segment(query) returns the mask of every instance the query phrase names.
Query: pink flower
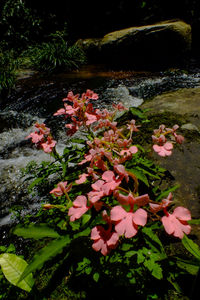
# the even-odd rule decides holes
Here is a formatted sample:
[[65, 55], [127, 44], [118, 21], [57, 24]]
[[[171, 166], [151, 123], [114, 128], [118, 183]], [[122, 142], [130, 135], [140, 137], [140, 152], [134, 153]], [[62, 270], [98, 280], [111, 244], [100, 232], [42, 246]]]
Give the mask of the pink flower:
[[97, 121], [97, 117], [95, 115], [91, 114], [90, 114], [86, 112], [85, 114], [87, 118], [86, 124], [87, 126], [92, 124], [93, 123]]
[[50, 133], [50, 128], [46, 127], [46, 125], [44, 123], [40, 124], [37, 122], [36, 121], [35, 127], [39, 129], [40, 134], [49, 135]]
[[113, 172], [109, 170], [107, 171], [105, 171], [102, 176], [102, 179], [106, 181], [105, 182], [102, 186], [102, 190], [103, 190], [105, 195], [108, 195], [118, 187], [121, 182], [121, 180], [116, 178], [115, 179], [115, 175], [114, 172]]
[[75, 221], [75, 220], [80, 218], [87, 210], [88, 212], [89, 207], [87, 205], [87, 198], [85, 196], [81, 195], [76, 198], [73, 203], [73, 207], [69, 208], [68, 215], [70, 216], [70, 220], [71, 222]]
[[163, 157], [168, 156], [170, 156], [172, 154], [173, 144], [169, 142], [166, 142], [163, 146], [155, 145], [153, 145], [153, 147], [154, 151], [158, 153], [159, 155]]
[[134, 119], [129, 122], [131, 123], [127, 125], [127, 127], [131, 132], [135, 131], [135, 132], [139, 131], [138, 127], [140, 127], [135, 125], [135, 120]]
[[120, 193], [118, 192], [120, 191], [115, 191], [114, 194], [115, 198], [121, 203], [119, 204], [126, 205], [130, 205], [130, 206], [133, 210], [134, 205], [136, 204], [138, 206], [144, 206], [149, 203], [150, 199], [148, 194], [145, 194], [140, 196], [134, 197], [130, 192], [127, 196]]
[[132, 146], [128, 149], [122, 150], [120, 153], [121, 157], [122, 155], [133, 156], [131, 155], [137, 153], [138, 149], [136, 146]]
[[184, 137], [181, 135], [177, 135], [176, 133], [172, 134], [174, 135], [175, 139], [178, 144], [182, 144], [184, 140]]
[[26, 139], [31, 138], [33, 143], [37, 144], [41, 142], [43, 140], [44, 136], [43, 134], [39, 134], [38, 132], [35, 132], [31, 133], [28, 137], [27, 135]]
[[94, 204], [96, 202], [99, 200], [105, 195], [103, 190], [102, 188], [105, 182], [103, 180], [99, 180], [97, 181], [93, 184], [92, 185], [93, 191], [89, 192], [88, 195], [89, 201]]
[[121, 103], [117, 104], [113, 104], [113, 108], [115, 108], [115, 109], [120, 111], [127, 110], [129, 109], [125, 108], [123, 104]]
[[48, 153], [52, 152], [52, 151], [56, 144], [56, 141], [54, 140], [49, 136], [48, 135], [47, 140], [46, 142], [41, 144], [42, 148], [43, 148], [44, 152]]
[[162, 200], [161, 203], [149, 203], [150, 208], [153, 213], [155, 213], [159, 211], [167, 208], [172, 201], [171, 202], [172, 198], [172, 193], [170, 192], [167, 198]]
[[115, 164], [114, 167], [115, 172], [118, 173], [118, 174], [126, 179], [126, 182], [130, 181], [129, 180], [129, 176], [124, 166], [125, 165], [119, 164]]
[[75, 108], [70, 105], [65, 104], [65, 108], [66, 114], [71, 115], [76, 115], [76, 113], [79, 109], [79, 107]]
[[163, 146], [164, 142], [165, 144], [166, 142], [167, 141], [165, 136], [161, 134], [159, 137], [152, 135], [152, 139], [154, 143], [157, 143], [161, 146]]
[[115, 228], [116, 232], [121, 236], [121, 235], [125, 235], [126, 238], [130, 238], [136, 235], [136, 234], [138, 230], [138, 225], [144, 226], [146, 224], [147, 220], [147, 212], [144, 210], [140, 208], [135, 212], [127, 212], [120, 206], [114, 206], [116, 207], [112, 208], [110, 218], [111, 216], [111, 221], [113, 221], [116, 223]]
[[75, 96], [71, 90], [70, 93], [69, 91], [67, 97], [63, 99], [63, 101], [67, 101], [65, 100], [72, 102], [77, 99], [79, 98], [79, 94], [76, 95]]
[[66, 192], [70, 191], [70, 190], [72, 186], [72, 184], [70, 184], [66, 189], [67, 181], [64, 182], [61, 182], [57, 184], [57, 187], [50, 191], [50, 193], [57, 197], [61, 196]]
[[79, 128], [77, 124], [67, 124], [64, 126], [68, 129], [67, 134], [68, 135], [70, 136], [74, 134], [75, 132], [76, 134], [76, 132]]
[[183, 207], [177, 207], [172, 214], [167, 213], [167, 215], [161, 218], [162, 222], [165, 229], [168, 234], [172, 234], [173, 236], [178, 237], [181, 239], [184, 237], [184, 233], [187, 234], [189, 234], [191, 230], [191, 226], [186, 222], [189, 220], [191, 220], [191, 215], [189, 210]]
[[77, 184], [81, 184], [84, 183], [89, 175], [85, 173], [84, 173], [80, 175], [79, 174], [79, 179], [75, 181]]
[[102, 251], [100, 252], [104, 255], [106, 255], [111, 251], [109, 250], [114, 249], [117, 245], [119, 238], [118, 234], [116, 232], [112, 232], [109, 227], [108, 231], [107, 229], [106, 231], [102, 226], [98, 225], [99, 226], [94, 227], [91, 232], [91, 239], [94, 240], [92, 247], [95, 251]]
[[66, 112], [64, 108], [59, 109], [56, 113], [52, 114], [55, 116], [60, 115], [66, 115]]
[[85, 96], [89, 99], [97, 100], [98, 99], [98, 95], [89, 89], [88, 88], [85, 94]]

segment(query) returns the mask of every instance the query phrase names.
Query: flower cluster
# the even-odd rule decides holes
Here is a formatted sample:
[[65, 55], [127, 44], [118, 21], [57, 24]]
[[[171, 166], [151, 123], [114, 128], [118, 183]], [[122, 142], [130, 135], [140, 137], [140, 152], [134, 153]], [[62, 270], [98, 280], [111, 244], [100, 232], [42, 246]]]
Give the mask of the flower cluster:
[[[163, 157], [172, 155], [173, 143], [175, 142], [180, 144], [184, 141], [184, 137], [182, 135], [178, 135], [176, 132], [176, 130], [180, 127], [177, 125], [175, 125], [171, 128], [166, 128], [164, 124], [160, 125], [158, 129], [154, 130], [154, 135], [152, 135], [152, 139], [154, 143], [153, 147], [154, 151], [158, 153], [158, 154]], [[166, 136], [170, 137], [170, 140], [167, 140]]]
[[[130, 120], [128, 124], [119, 127], [114, 118], [117, 111], [125, 109], [123, 104], [113, 105], [113, 111], [94, 109], [90, 100], [97, 100], [99, 96], [90, 90], [88, 90], [80, 96], [69, 92], [64, 101], [64, 108], [58, 110], [54, 115], [63, 115], [72, 122], [65, 125], [68, 130], [67, 134], [72, 135], [81, 127], [87, 128], [94, 138], [87, 141], [89, 150], [78, 164], [82, 169], [85, 165], [85, 172], [80, 175], [73, 184], [66, 181], [60, 182], [50, 193], [56, 197], [65, 196], [69, 200], [67, 205], [69, 221], [72, 222], [81, 218], [85, 213], [93, 215], [101, 214], [102, 218], [102, 224], [98, 224], [91, 229], [91, 239], [93, 242], [92, 248], [96, 251], [101, 251], [102, 255], [107, 255], [110, 251], [116, 247], [121, 237], [130, 238], [134, 237], [137, 233], [140, 226], [145, 226], [148, 220], [152, 221], [156, 220], [162, 223], [166, 232], [178, 238], [182, 239], [184, 235], [190, 233], [191, 228], [188, 222], [191, 218], [190, 212], [185, 208], [180, 206], [174, 209], [173, 213], [169, 213], [167, 210], [172, 201], [172, 194], [170, 193], [167, 198], [162, 200], [160, 203], [153, 201], [147, 193], [139, 195], [139, 183], [136, 174], [127, 166], [131, 161], [135, 161], [139, 153], [139, 147], [133, 144], [133, 135], [140, 130], [134, 119]], [[158, 129], [154, 130], [154, 134], [152, 137], [154, 143], [153, 148], [160, 156], [168, 156], [172, 154], [173, 142], [182, 143], [184, 138], [176, 133], [179, 125], [175, 125], [171, 128], [167, 128], [162, 124]], [[45, 152], [51, 152], [56, 143], [50, 135], [50, 130], [43, 124], [37, 124], [38, 132], [32, 133], [27, 137], [31, 137], [33, 142], [42, 146]], [[90, 188], [84, 195], [78, 195], [72, 203], [69, 197], [68, 192], [76, 185], [84, 184], [87, 180]], [[45, 204], [44, 208], [49, 209], [57, 206], [51, 206], [51, 204]], [[50, 139], [53, 146], [49, 146]], [[93, 134], [100, 129], [97, 135]]]
[[54, 141], [50, 132], [50, 128], [46, 127], [46, 126], [43, 122], [42, 124], [36, 123], [35, 126], [38, 129], [34, 132], [33, 132], [25, 138], [27, 139], [31, 138], [33, 143], [39, 148], [41, 148], [47, 153], [51, 153], [56, 144], [56, 143], [55, 139]]
[[86, 93], [82, 93], [82, 95], [78, 94], [74, 95], [72, 91], [68, 93], [67, 97], [63, 99], [64, 103], [64, 108], [59, 109], [53, 116], [64, 115], [66, 119], [70, 118], [70, 123], [68, 123], [64, 126], [68, 129], [67, 131], [67, 135], [72, 135], [81, 127], [89, 128], [89, 126], [99, 120], [99, 123], [96, 129], [104, 127], [115, 127], [115, 123], [111, 122], [117, 110], [124, 110], [124, 106], [122, 104], [114, 105], [113, 104], [114, 112], [110, 113], [105, 109], [102, 111], [93, 108], [93, 104], [89, 100], [98, 100], [98, 95], [92, 91], [88, 89]]
[[98, 99], [98, 95], [92, 91], [88, 89], [87, 91], [80, 96], [79, 94], [74, 95], [73, 92], [69, 92], [66, 98], [63, 99], [64, 103], [64, 108], [59, 109], [54, 115], [55, 116], [60, 115], [64, 115], [67, 119], [68, 117], [71, 119], [71, 123], [64, 125], [68, 129], [67, 133], [68, 135], [72, 135], [82, 126], [86, 126], [86, 127], [90, 125], [99, 119], [97, 110], [93, 108], [93, 106], [90, 100], [96, 100]]

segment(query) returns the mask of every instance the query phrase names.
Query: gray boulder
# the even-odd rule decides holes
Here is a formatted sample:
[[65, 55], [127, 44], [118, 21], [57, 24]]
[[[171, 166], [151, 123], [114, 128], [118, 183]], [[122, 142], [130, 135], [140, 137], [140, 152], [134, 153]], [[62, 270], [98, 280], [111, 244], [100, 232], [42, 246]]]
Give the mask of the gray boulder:
[[176, 64], [187, 58], [191, 48], [191, 26], [180, 20], [176, 20], [172, 21], [167, 21], [154, 24], [137, 27], [132, 27], [109, 33], [102, 38], [78, 40], [77, 44], [85, 50], [89, 62], [94, 63], [101, 63], [119, 67], [127, 67], [142, 68], [168, 66]]

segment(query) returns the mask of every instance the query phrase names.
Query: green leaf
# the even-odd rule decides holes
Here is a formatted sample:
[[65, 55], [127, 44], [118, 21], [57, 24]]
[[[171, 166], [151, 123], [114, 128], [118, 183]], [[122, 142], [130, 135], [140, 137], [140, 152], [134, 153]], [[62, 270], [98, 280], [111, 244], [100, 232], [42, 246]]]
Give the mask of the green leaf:
[[143, 262], [144, 262], [145, 258], [142, 252], [142, 249], [140, 252], [140, 249], [137, 253], [137, 263], [139, 264]]
[[130, 169], [129, 172], [133, 173], [137, 178], [138, 179], [145, 183], [145, 185], [149, 187], [149, 183], [147, 178], [145, 174], [141, 171], [140, 171], [137, 169]]
[[166, 190], [159, 195], [156, 199], [156, 201], [159, 201], [161, 199], [167, 198], [166, 197], [170, 194], [168, 193], [173, 192], [181, 186], [178, 184], [173, 187]]
[[19, 280], [24, 271], [27, 267], [28, 265], [26, 261], [14, 254], [7, 253], [3, 253], [5, 254], [0, 255], [0, 263], [3, 273], [8, 281], [12, 284], [28, 292], [30, 292], [34, 283], [33, 277], [31, 273], [27, 274], [27, 276], [24, 276], [23, 281], [22, 279], [19, 283]]
[[147, 117], [143, 111], [139, 108], [134, 107], [130, 107], [129, 109], [131, 113], [134, 117], [136, 116], [141, 119], [147, 119]]
[[163, 275], [162, 274], [162, 269], [159, 264], [154, 261], [154, 260], [150, 258], [151, 259], [145, 260], [144, 265], [152, 274], [155, 278], [160, 279], [162, 279]]
[[121, 250], [123, 251], [127, 251], [133, 246], [131, 244], [123, 243], [122, 246]]
[[83, 227], [91, 218], [91, 215], [89, 214], [84, 214], [82, 217], [82, 223]]
[[100, 275], [98, 272], [96, 272], [93, 274], [93, 278], [95, 282], [98, 282]]
[[199, 260], [200, 260], [200, 251], [199, 246], [190, 239], [185, 235], [184, 236], [182, 240], [182, 243], [185, 248], [193, 255]]
[[154, 262], [152, 273], [153, 276], [158, 279], [162, 279], [163, 278], [162, 269], [159, 264]]
[[88, 276], [92, 271], [92, 267], [88, 267], [85, 269], [85, 272]]
[[172, 285], [176, 290], [178, 293], [182, 293], [182, 291], [179, 285], [175, 279], [175, 274], [170, 272], [168, 277], [167, 278], [167, 279]]
[[55, 240], [54, 240], [47, 245], [36, 253], [29, 264], [25, 269], [21, 276], [20, 281], [22, 280], [31, 273], [41, 268], [45, 262], [51, 259], [55, 256], [61, 252], [62, 252], [63, 248], [67, 246], [71, 241], [70, 237], [67, 235]]
[[200, 219], [193, 219], [188, 221], [187, 220], [188, 224], [190, 224], [199, 225], [200, 223]]
[[190, 274], [193, 275], [197, 275], [200, 265], [198, 267], [197, 262], [191, 263], [191, 261], [188, 261], [182, 260], [178, 258], [176, 264], [177, 262], [177, 266], [182, 269], [186, 271]]
[[87, 228], [81, 232], [78, 233], [73, 236], [74, 239], [79, 238], [77, 237], [88, 236], [89, 235], [91, 231], [89, 227]]
[[44, 180], [45, 176], [37, 178], [29, 185], [28, 189], [29, 193], [33, 188], [33, 187], [37, 185]]
[[23, 236], [21, 237], [27, 238], [40, 239], [46, 237], [57, 238], [61, 237], [60, 236], [56, 231], [49, 227], [45, 224], [31, 224], [25, 227], [18, 226], [14, 229], [13, 233], [18, 236]]
[[69, 142], [79, 144], [84, 144], [85, 146], [86, 140], [79, 138], [73, 138], [69, 140], [71, 141]]
[[130, 251], [129, 251], [125, 253], [125, 257], [129, 258], [130, 257], [131, 257], [136, 254], [137, 254], [137, 251], [132, 250]]
[[159, 247], [163, 247], [161, 242], [157, 235], [156, 235], [150, 227], [144, 227], [142, 230], [143, 233], [145, 234], [155, 242], [161, 246]]

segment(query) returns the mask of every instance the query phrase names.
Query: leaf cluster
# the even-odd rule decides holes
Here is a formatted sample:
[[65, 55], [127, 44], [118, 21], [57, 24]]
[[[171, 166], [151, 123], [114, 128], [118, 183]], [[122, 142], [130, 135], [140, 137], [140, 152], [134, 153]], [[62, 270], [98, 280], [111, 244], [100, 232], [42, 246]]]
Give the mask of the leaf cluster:
[[49, 38], [49, 42], [43, 42], [41, 45], [31, 46], [29, 48], [24, 54], [24, 55], [29, 57], [31, 65], [33, 68], [40, 71], [49, 73], [63, 71], [67, 71], [77, 69], [86, 62], [86, 57], [82, 49], [75, 45], [68, 45], [68, 43], [63, 37], [63, 32], [57, 32], [50, 35]]

